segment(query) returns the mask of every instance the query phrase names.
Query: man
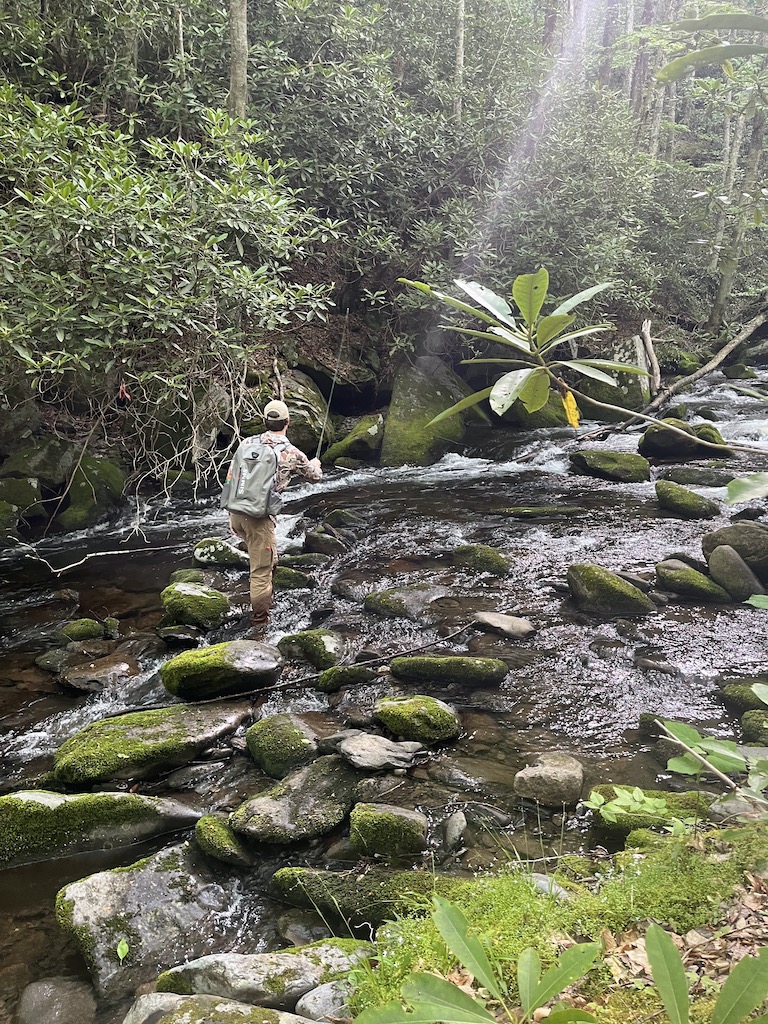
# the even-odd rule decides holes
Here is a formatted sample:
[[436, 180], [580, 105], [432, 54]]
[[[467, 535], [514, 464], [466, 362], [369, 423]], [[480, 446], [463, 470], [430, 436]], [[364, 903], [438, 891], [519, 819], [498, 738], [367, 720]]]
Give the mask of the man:
[[[273, 599], [272, 573], [277, 560], [275, 517], [269, 514], [259, 518], [237, 511], [230, 511], [230, 526], [234, 534], [244, 541], [248, 551], [250, 567], [250, 595], [253, 612], [253, 622], [257, 630], [262, 630], [269, 623], [269, 613]], [[277, 472], [273, 487], [279, 493], [285, 489], [292, 475], [296, 474], [311, 482], [319, 482], [323, 476], [319, 458], [310, 459], [287, 439], [287, 429], [290, 422], [289, 409], [283, 401], [274, 400], [265, 405], [264, 416], [266, 431], [257, 439], [260, 443], [273, 448], [277, 461]]]

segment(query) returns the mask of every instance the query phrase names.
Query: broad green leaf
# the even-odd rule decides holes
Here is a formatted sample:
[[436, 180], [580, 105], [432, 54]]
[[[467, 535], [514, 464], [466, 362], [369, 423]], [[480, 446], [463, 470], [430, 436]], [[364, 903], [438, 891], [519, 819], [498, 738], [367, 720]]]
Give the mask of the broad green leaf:
[[517, 399], [532, 373], [534, 373], [533, 369], [512, 370], [498, 379], [490, 390], [489, 402], [494, 412], [501, 416]]
[[466, 1024], [487, 1024], [495, 1019], [485, 1009], [481, 1003], [446, 980], [430, 974], [417, 972], [409, 976], [404, 983], [401, 990], [403, 996], [413, 1007], [414, 1014], [408, 1017], [408, 1021], [427, 1020], [440, 1021], [448, 1024], [459, 1022]]
[[532, 947], [528, 947], [523, 950], [518, 959], [517, 974], [518, 987], [521, 1003], [526, 1016], [530, 1015], [536, 1007], [535, 1000], [536, 994], [541, 978], [541, 964], [539, 955], [536, 949]]
[[699, 19], [685, 19], [672, 23], [669, 27], [673, 29], [692, 33], [734, 29], [761, 32], [768, 32], [768, 18], [737, 12], [729, 14], [712, 14]]
[[503, 994], [481, 942], [477, 937], [469, 933], [467, 920], [459, 908], [442, 897], [434, 895], [433, 902], [432, 918], [448, 949], [480, 982], [495, 998], [502, 1000]]
[[[380, 1006], [372, 1007], [365, 1010], [355, 1018], [355, 1024], [404, 1024], [415, 1020], [412, 1014], [407, 1014], [399, 1000], [392, 1000]], [[434, 1024], [434, 1017], [427, 1024]]]
[[753, 595], [744, 602], [745, 603], [760, 608], [768, 608], [768, 595]]
[[768, 53], [768, 47], [755, 44], [725, 44], [701, 49], [675, 59], [659, 70], [656, 75], [657, 80], [664, 83], [675, 81], [690, 71], [714, 65], [723, 65], [726, 61], [761, 54]]
[[727, 487], [728, 499], [729, 504], [768, 497], [768, 473], [762, 472], [731, 480]]
[[667, 761], [667, 769], [678, 774], [695, 776], [700, 774], [705, 770], [703, 765], [689, 754], [684, 755], [671, 758]]
[[517, 338], [508, 332], [501, 328], [490, 328], [488, 332], [484, 332], [445, 324], [441, 325], [441, 329], [453, 331], [457, 333], [490, 341], [496, 344], [503, 344], [512, 346], [530, 355], [530, 348], [527, 342]]
[[478, 318], [490, 324], [495, 324], [497, 320], [482, 311], [429, 286], [423, 282], [417, 282], [403, 278], [399, 278], [398, 282], [403, 283], [427, 295], [462, 311]]
[[688, 725], [682, 723], [664, 720], [662, 724], [666, 727], [673, 736], [691, 747], [695, 747], [701, 743], [702, 738], [696, 729]]
[[514, 328], [516, 324], [511, 308], [505, 300], [490, 289], [476, 282], [457, 279], [453, 283], [490, 312], [498, 319]]
[[542, 355], [551, 349], [567, 341], [610, 330], [614, 330], [613, 325], [598, 325], [581, 329], [562, 335], [555, 339], [539, 350]]
[[597, 1024], [597, 1019], [591, 1014], [585, 1011], [574, 1008], [567, 1008], [569, 1009], [557, 1010], [552, 1013], [546, 1018], [547, 1024], [577, 1024], [577, 1022], [593, 1022], [593, 1024]]
[[651, 924], [646, 931], [646, 950], [654, 982], [672, 1024], [688, 1024], [689, 1009], [688, 983], [681, 957], [672, 939], [662, 928], [655, 924]]
[[583, 375], [608, 384], [617, 388], [618, 384], [615, 379], [602, 371], [590, 365], [577, 360], [563, 360], [555, 363], [554, 365], [568, 367]]
[[600, 292], [608, 288], [613, 287], [613, 283], [607, 282], [586, 289], [565, 300], [553, 311], [552, 316], [556, 316], [565, 313], [567, 313], [581, 303], [590, 299]]
[[714, 766], [725, 773], [745, 771], [746, 762], [744, 757], [736, 752], [736, 744], [718, 740], [704, 739], [701, 744], [707, 758]]
[[580, 363], [606, 370], [644, 376], [649, 376], [647, 371], [636, 365], [598, 359], [579, 359]]
[[751, 688], [754, 694], [764, 703], [768, 706], [768, 685], [759, 683], [755, 683]]
[[563, 952], [558, 963], [547, 971], [542, 978], [535, 994], [535, 1009], [543, 1005], [568, 986], [581, 977], [591, 968], [601, 948], [600, 943], [585, 943], [572, 946]]
[[455, 405], [435, 416], [426, 426], [430, 427], [479, 403], [490, 396], [493, 388], [489, 387], [473, 394], [455, 404]]
[[129, 944], [123, 937], [118, 944], [116, 948], [116, 952], [121, 964], [129, 952]]
[[760, 1006], [768, 994], [768, 949], [760, 949], [758, 957], [746, 956], [736, 964], [723, 986], [712, 1014], [711, 1024], [738, 1024], [754, 1010]]
[[490, 328], [489, 334], [497, 335], [499, 339], [508, 344], [516, 347], [526, 352], [530, 352], [530, 346], [527, 340], [520, 337], [500, 327]]
[[545, 369], [534, 369], [519, 394], [519, 399], [528, 413], [535, 413], [546, 405], [550, 395], [550, 378]]
[[536, 338], [537, 347], [541, 348], [560, 334], [575, 320], [575, 316], [566, 314], [555, 315], [555, 313], [542, 318], [537, 325]]
[[529, 326], [534, 324], [539, 315], [543, 304], [546, 298], [549, 279], [548, 271], [543, 267], [533, 274], [527, 274], [518, 276], [513, 284], [512, 292], [513, 298], [519, 309], [525, 321]]

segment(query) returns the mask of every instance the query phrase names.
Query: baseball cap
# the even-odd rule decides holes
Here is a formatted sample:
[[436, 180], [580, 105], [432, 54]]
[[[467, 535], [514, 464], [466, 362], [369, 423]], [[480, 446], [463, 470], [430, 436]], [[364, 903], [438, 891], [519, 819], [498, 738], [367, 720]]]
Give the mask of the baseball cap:
[[281, 421], [289, 419], [289, 411], [287, 406], [284, 402], [277, 400], [272, 400], [265, 406], [263, 415], [266, 420]]

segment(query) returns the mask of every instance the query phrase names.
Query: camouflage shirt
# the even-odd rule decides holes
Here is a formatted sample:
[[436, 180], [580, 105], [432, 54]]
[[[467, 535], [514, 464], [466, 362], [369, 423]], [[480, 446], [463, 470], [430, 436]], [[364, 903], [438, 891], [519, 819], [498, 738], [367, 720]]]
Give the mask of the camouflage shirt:
[[267, 430], [260, 437], [262, 443], [270, 446], [275, 450], [278, 462], [276, 488], [277, 492], [282, 492], [288, 484], [292, 475], [297, 475], [311, 482], [318, 482], [322, 477], [322, 471], [311, 466], [309, 458], [287, 439], [286, 435]]

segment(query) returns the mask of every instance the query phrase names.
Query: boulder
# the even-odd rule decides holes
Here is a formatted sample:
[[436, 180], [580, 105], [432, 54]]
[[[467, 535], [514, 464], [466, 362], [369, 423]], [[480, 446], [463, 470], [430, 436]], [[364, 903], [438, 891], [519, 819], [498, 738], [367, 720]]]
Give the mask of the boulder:
[[303, 551], [308, 554], [320, 554], [330, 557], [342, 555], [348, 550], [347, 544], [333, 532], [328, 531], [321, 526], [317, 530], [310, 531], [306, 534], [303, 545]]
[[503, 577], [509, 573], [510, 567], [508, 560], [504, 554], [497, 549], [488, 545], [479, 544], [461, 546], [453, 550], [452, 555], [454, 562], [458, 565], [465, 566], [480, 573], [487, 573], [494, 576]]
[[14, 1024], [85, 1024], [93, 1024], [96, 1014], [96, 1003], [91, 986], [79, 979], [68, 977], [49, 977], [32, 983], [25, 988], [21, 995], [14, 1019]]
[[461, 723], [457, 714], [449, 705], [433, 697], [422, 695], [405, 697], [387, 697], [377, 701], [373, 711], [374, 717], [391, 733], [400, 739], [417, 741], [428, 745], [457, 738], [461, 730]]
[[21, 444], [27, 447], [34, 432], [40, 428], [43, 420], [41, 408], [35, 399], [34, 390], [24, 384], [13, 394], [6, 393], [0, 400], [0, 456], [12, 454]]
[[322, 984], [299, 999], [295, 1008], [297, 1013], [314, 1021], [332, 1022], [347, 1019], [352, 1019], [354, 1015], [349, 1005], [349, 999], [353, 990], [349, 982], [345, 980], [339, 980]]
[[[249, 555], [229, 541], [219, 537], [207, 537], [198, 541], [193, 550], [193, 559], [200, 565], [214, 565], [227, 568], [249, 568]], [[188, 579], [183, 582], [193, 582], [202, 583], [202, 579], [193, 581]], [[182, 582], [178, 580], [174, 582]]]
[[169, 578], [169, 584], [182, 583], [205, 584], [207, 579], [206, 574], [202, 569], [196, 568], [188, 568], [186, 569], [179, 569], [172, 572]]
[[300, 554], [280, 556], [280, 566], [296, 569], [303, 570], [322, 567], [326, 565], [331, 561], [331, 556], [317, 552], [306, 552]]
[[187, 583], [173, 583], [163, 590], [160, 596], [167, 618], [173, 623], [194, 626], [206, 629], [218, 628], [226, 621], [232, 611], [227, 595], [201, 584]]
[[368, 803], [358, 803], [352, 810], [350, 817], [350, 840], [352, 845], [361, 855], [394, 858], [420, 855], [425, 850], [428, 825], [427, 817], [419, 812], [388, 804]]
[[723, 374], [725, 378], [730, 380], [753, 379], [758, 376], [754, 370], [741, 362], [737, 362], [723, 367]]
[[726, 590], [734, 601], [742, 602], [754, 594], [765, 594], [765, 590], [755, 575], [740, 555], [729, 545], [720, 545], [712, 550], [708, 558], [709, 571], [713, 580]]
[[567, 577], [568, 586], [578, 607], [591, 614], [606, 616], [635, 616], [652, 614], [657, 608], [651, 599], [638, 588], [610, 571], [599, 566], [589, 563], [571, 565], [568, 570]]
[[376, 458], [381, 447], [384, 433], [384, 418], [379, 412], [362, 417], [359, 421], [346, 436], [329, 447], [321, 458], [324, 463], [333, 464], [340, 458], [350, 458], [371, 461]]
[[740, 521], [730, 526], [719, 529], [704, 535], [702, 542], [702, 549], [707, 560], [715, 548], [721, 545], [727, 545], [734, 549], [763, 584], [768, 585], [768, 525], [750, 521]]
[[273, 572], [273, 587], [277, 590], [286, 590], [309, 589], [315, 587], [315, 581], [309, 576], [305, 572], [282, 565], [277, 565]]
[[573, 470], [579, 474], [627, 483], [643, 482], [650, 479], [650, 464], [642, 455], [631, 453], [587, 450], [581, 450], [570, 455], [570, 463]]
[[[328, 406], [322, 393], [311, 378], [299, 370], [290, 370], [282, 374], [284, 400], [289, 408], [291, 417], [290, 430], [290, 440], [307, 455], [314, 456], [322, 435], [326, 443], [334, 441], [334, 428], [328, 416]], [[264, 420], [260, 416], [252, 420], [242, 422], [241, 427], [244, 436], [253, 436], [261, 433], [265, 430]], [[264, 405], [275, 397], [267, 384], [255, 389], [254, 396], [257, 404]]]
[[253, 858], [230, 827], [226, 820], [211, 814], [200, 817], [195, 826], [195, 840], [199, 848], [208, 856], [228, 864], [243, 868], [247, 868], [253, 865]]
[[62, 744], [54, 754], [54, 776], [58, 782], [80, 785], [89, 785], [100, 781], [151, 777], [169, 768], [186, 764], [222, 737], [234, 731], [250, 713], [249, 705], [229, 703], [196, 707], [176, 705], [161, 709], [134, 712], [91, 723]]
[[718, 503], [697, 494], [689, 489], [669, 480], [658, 480], [655, 485], [656, 496], [662, 509], [666, 509], [685, 519], [703, 519], [714, 518], [722, 512]]
[[655, 567], [657, 583], [662, 590], [670, 591], [675, 594], [707, 603], [728, 603], [731, 599], [729, 594], [721, 587], [711, 579], [678, 559], [668, 559], [658, 563]]
[[[649, 378], [643, 375], [624, 372], [610, 372], [615, 384], [579, 375], [579, 387], [585, 397], [578, 400], [583, 407], [583, 415], [607, 422], [620, 422], [626, 419], [625, 409], [639, 411], [647, 405], [650, 398]], [[612, 362], [637, 366], [648, 373], [649, 365], [643, 343], [638, 335], [610, 340], [603, 350], [607, 359]], [[592, 403], [600, 403], [620, 407], [620, 411]]]
[[515, 775], [513, 784], [514, 792], [521, 797], [534, 800], [547, 807], [575, 806], [579, 802], [584, 781], [583, 766], [577, 759], [564, 753], [553, 752], [538, 754], [534, 764], [523, 769]]
[[82, 456], [67, 486], [63, 510], [55, 514], [55, 523], [61, 529], [67, 531], [81, 530], [103, 519], [119, 505], [125, 485], [125, 475], [117, 464], [108, 459], [96, 458], [86, 454]]
[[285, 636], [279, 640], [278, 647], [281, 653], [288, 658], [303, 659], [316, 668], [321, 669], [327, 669], [337, 664], [344, 653], [345, 647], [344, 639], [337, 633], [324, 629], [312, 629]]
[[381, 736], [356, 730], [349, 730], [339, 741], [335, 751], [356, 768], [366, 771], [378, 771], [408, 768], [412, 766], [417, 755], [425, 749], [421, 742], [413, 741], [396, 742]]
[[4, 548], [12, 546], [18, 539], [18, 534], [17, 530], [20, 516], [18, 506], [12, 504], [6, 501], [0, 500], [0, 548]]
[[[683, 459], [703, 457], [711, 450], [704, 447], [698, 442], [703, 441], [724, 447], [724, 454], [729, 454], [726, 444], [719, 432], [711, 423], [693, 425], [674, 418], [666, 418], [649, 426], [641, 436], [638, 446], [639, 453], [645, 457], [664, 459]], [[675, 428], [687, 436], [681, 435], [666, 428], [665, 423]]]
[[160, 671], [162, 683], [168, 692], [184, 700], [199, 700], [217, 696], [257, 690], [275, 683], [281, 674], [283, 662], [277, 649], [268, 645], [249, 640], [236, 640], [182, 652], [162, 665]]
[[47, 490], [57, 492], [66, 484], [80, 454], [78, 446], [58, 438], [44, 437], [13, 453], [0, 467], [0, 479], [9, 477], [25, 479], [34, 478]]
[[450, 591], [445, 587], [424, 583], [369, 593], [364, 599], [364, 611], [386, 618], [396, 618], [401, 617], [419, 621], [428, 617], [430, 605], [435, 601], [448, 595]]
[[669, 480], [680, 485], [710, 487], [724, 487], [739, 474], [736, 470], [725, 467], [721, 461], [717, 460], [704, 465], [665, 466], [661, 468], [658, 474], [660, 479]]
[[526, 618], [491, 612], [477, 612], [472, 624], [484, 631], [492, 632], [511, 639], [523, 640], [528, 638], [537, 631], [535, 626]]
[[350, 666], [335, 666], [323, 671], [314, 683], [314, 687], [322, 692], [331, 693], [346, 687], [361, 685], [373, 679], [376, 675], [375, 671], [363, 665], [352, 665]]
[[286, 713], [265, 717], [246, 730], [246, 740], [249, 752], [256, 763], [266, 774], [278, 779], [285, 777], [290, 771], [311, 761], [317, 754], [317, 739], [308, 727], [295, 715]]
[[293, 843], [325, 834], [341, 823], [352, 807], [354, 787], [359, 780], [359, 774], [337, 755], [328, 755], [316, 759], [306, 767], [294, 772], [272, 789], [249, 800], [230, 816], [229, 822], [234, 831], [244, 835], [252, 841], [274, 844]]
[[754, 677], [746, 677], [739, 681], [735, 680], [723, 681], [721, 688], [723, 699], [742, 713], [755, 710], [760, 711], [766, 711], [766, 705], [756, 694], [752, 688], [755, 683], [767, 684], [766, 678]]
[[103, 793], [68, 795], [42, 790], [31, 790], [0, 797], [0, 868], [43, 861], [104, 848], [126, 845], [191, 825], [199, 815], [189, 807], [171, 799], [124, 793]]
[[0, 502], [4, 502], [17, 507], [19, 517], [27, 523], [47, 519], [48, 515], [41, 502], [42, 498], [40, 483], [36, 478], [6, 478], [0, 480]]
[[744, 743], [758, 745], [762, 747], [768, 746], [768, 707], [763, 706], [762, 710], [755, 710], [747, 711], [741, 718], [742, 739]]
[[66, 623], [58, 629], [61, 639], [68, 642], [79, 642], [97, 639], [103, 639], [105, 635], [105, 628], [104, 624], [96, 620], [89, 618], [80, 618]]
[[457, 683], [475, 687], [484, 687], [498, 685], [503, 681], [508, 672], [507, 664], [499, 659], [454, 655], [442, 656], [417, 655], [391, 658], [389, 667], [392, 675], [399, 679], [417, 682]]
[[137, 660], [116, 653], [97, 660], [73, 665], [62, 668], [59, 680], [65, 687], [83, 692], [100, 692], [106, 688], [110, 688], [139, 674], [141, 670]]

